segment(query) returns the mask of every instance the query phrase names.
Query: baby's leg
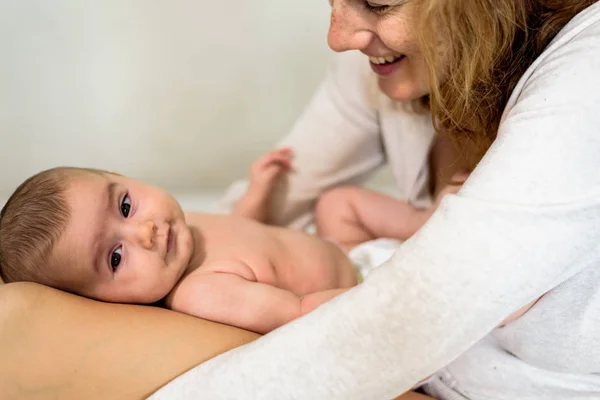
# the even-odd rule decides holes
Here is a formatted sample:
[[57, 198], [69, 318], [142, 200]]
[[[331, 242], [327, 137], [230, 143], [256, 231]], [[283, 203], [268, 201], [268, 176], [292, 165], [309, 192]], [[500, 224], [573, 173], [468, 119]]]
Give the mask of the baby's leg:
[[417, 209], [409, 203], [380, 193], [357, 187], [347, 186], [333, 189], [323, 194], [317, 203], [315, 213], [317, 232], [320, 236], [335, 239], [344, 249], [348, 250], [366, 241], [384, 237], [405, 240], [414, 234], [425, 222], [428, 216], [425, 210]]

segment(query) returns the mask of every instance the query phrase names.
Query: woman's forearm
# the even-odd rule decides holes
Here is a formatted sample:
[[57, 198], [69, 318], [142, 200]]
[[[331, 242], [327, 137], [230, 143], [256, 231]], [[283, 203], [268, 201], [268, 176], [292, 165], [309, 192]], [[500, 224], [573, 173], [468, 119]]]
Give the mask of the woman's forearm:
[[30, 283], [0, 285], [0, 395], [2, 399], [58, 398], [63, 399], [143, 399], [186, 370], [221, 353], [254, 340], [256, 334], [227, 326], [213, 323], [164, 309], [150, 307], [101, 303]]

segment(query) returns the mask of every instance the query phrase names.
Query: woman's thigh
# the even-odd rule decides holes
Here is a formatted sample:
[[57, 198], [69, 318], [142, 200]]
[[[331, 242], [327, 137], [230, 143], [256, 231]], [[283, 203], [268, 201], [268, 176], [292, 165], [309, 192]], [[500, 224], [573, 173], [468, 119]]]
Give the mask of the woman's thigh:
[[150, 307], [101, 303], [30, 283], [0, 285], [0, 399], [43, 399], [47, 398], [74, 399], [129, 399], [144, 398], [188, 369], [221, 353], [254, 340], [258, 335], [243, 330], [206, 321], [171, 311]]

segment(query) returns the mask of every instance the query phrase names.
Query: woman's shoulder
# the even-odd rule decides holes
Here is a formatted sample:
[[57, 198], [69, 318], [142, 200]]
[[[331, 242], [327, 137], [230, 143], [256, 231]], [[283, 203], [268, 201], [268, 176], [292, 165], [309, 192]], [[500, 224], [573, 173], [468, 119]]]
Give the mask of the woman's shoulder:
[[552, 132], [559, 128], [571, 127], [575, 118], [584, 123], [597, 122], [598, 114], [597, 110], [600, 104], [600, 2], [597, 2], [574, 17], [556, 36], [544, 51], [532, 64], [518, 82], [507, 103], [498, 136], [506, 132], [502, 125], [509, 120], [520, 121], [524, 118], [531, 120], [537, 124], [544, 123]]
[[598, 29], [600, 26], [600, 2], [598, 1], [583, 10], [572, 19], [557, 35], [551, 45], [555, 43], [563, 40], [566, 38], [568, 39], [589, 28], [594, 29]]
[[573, 90], [580, 91], [586, 91], [591, 87], [600, 86], [598, 68], [600, 64], [600, 2], [597, 2], [576, 15], [556, 36], [540, 56], [533, 63], [520, 80], [515, 88], [506, 108], [508, 112], [518, 101], [523, 99], [522, 94], [533, 90], [550, 88], [577, 95]]
[[551, 59], [553, 55], [560, 54], [567, 52], [577, 54], [593, 55], [597, 57], [600, 56], [600, 52], [594, 50], [600, 48], [600, 2], [596, 2], [579, 13], [561, 29], [540, 57], [540, 61]]
[[600, 22], [600, 3], [596, 3], [579, 14], [567, 24], [521, 78], [507, 103], [498, 131], [497, 138], [477, 168], [484, 179], [470, 179], [472, 185], [465, 185], [464, 192], [475, 191], [474, 196], [515, 204], [576, 204], [580, 207], [586, 207], [591, 199], [596, 199], [600, 190], [600, 159], [597, 155], [600, 150], [598, 131], [600, 124]]
[[[539, 58], [534, 65], [548, 58], [553, 54], [560, 53], [562, 49], [567, 48], [573, 52], [573, 47], [577, 47], [577, 44], [583, 41], [590, 41], [591, 43], [600, 44], [600, 2], [596, 2], [576, 15], [559, 31]], [[589, 49], [582, 48], [577, 49], [584, 52]]]

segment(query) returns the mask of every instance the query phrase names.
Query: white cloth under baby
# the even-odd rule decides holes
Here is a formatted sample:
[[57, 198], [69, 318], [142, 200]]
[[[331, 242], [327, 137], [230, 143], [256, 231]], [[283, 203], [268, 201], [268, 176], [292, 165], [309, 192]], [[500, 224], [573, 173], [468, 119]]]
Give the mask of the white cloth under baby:
[[364, 280], [371, 271], [389, 259], [403, 242], [395, 239], [384, 238], [380, 238], [363, 243], [351, 250], [348, 255], [360, 274], [363, 280]]

